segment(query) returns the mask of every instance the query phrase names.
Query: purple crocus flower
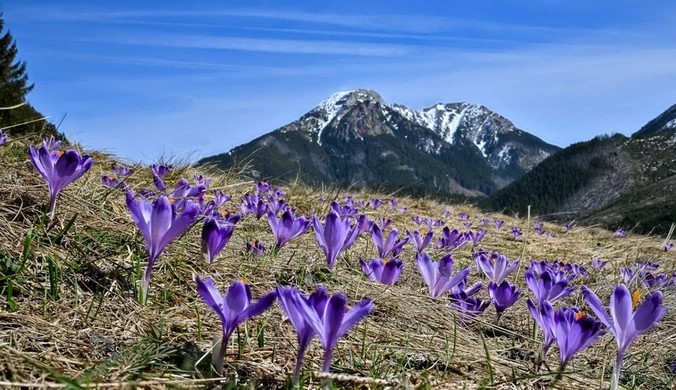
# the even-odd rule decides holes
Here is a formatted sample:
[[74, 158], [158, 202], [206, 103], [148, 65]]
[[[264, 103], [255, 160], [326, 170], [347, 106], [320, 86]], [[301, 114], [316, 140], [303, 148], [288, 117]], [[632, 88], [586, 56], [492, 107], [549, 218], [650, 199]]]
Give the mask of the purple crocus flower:
[[388, 201], [390, 207], [394, 207], [398, 205], [398, 201], [395, 199], [393, 198]]
[[645, 288], [650, 288], [650, 289], [654, 288], [667, 286], [670, 282], [670, 277], [664, 274], [660, 274], [656, 275], [652, 273], [644, 273], [642, 283]]
[[253, 240], [248, 240], [246, 241], [246, 245], [247, 251], [259, 257], [262, 256], [265, 250], [265, 247], [263, 243], [255, 239], [251, 239]]
[[489, 307], [491, 302], [477, 297], [471, 297], [464, 293], [451, 293], [450, 298], [450, 305], [454, 310], [458, 312], [458, 320], [461, 325], [466, 325], [471, 319], [484, 312]]
[[470, 216], [466, 213], [463, 212], [458, 214], [458, 218], [462, 220], [468, 220]]
[[421, 253], [431, 242], [433, 238], [433, 231], [426, 232], [423, 230], [416, 230], [412, 233], [407, 230], [407, 234], [409, 241], [413, 244], [416, 249], [416, 253]]
[[[56, 201], [59, 194], [65, 187], [81, 177], [91, 168], [93, 161], [92, 157], [86, 154], [81, 156], [76, 150], [69, 150], [65, 152], [51, 149], [49, 144], [46, 140], [43, 144], [37, 151], [32, 144], [29, 148], [29, 158], [34, 168], [43, 178], [47, 183], [50, 195], [49, 212], [50, 219], [54, 217], [55, 207]], [[54, 141], [54, 145], [58, 144]]]
[[445, 227], [442, 231], [442, 236], [439, 241], [439, 249], [445, 249], [452, 250], [462, 246], [468, 241], [467, 237], [456, 229], [451, 231], [449, 227]]
[[673, 248], [674, 244], [670, 242], [664, 244], [664, 251], [667, 252]]
[[267, 182], [262, 181], [258, 181], [256, 184], [256, 188], [259, 195], [261, 195], [269, 191], [271, 187]]
[[357, 235], [361, 235], [361, 234], [366, 232], [370, 232], [374, 223], [374, 221], [368, 219], [368, 218], [365, 214], [359, 215], [361, 216], [356, 217], [356, 224], [358, 232]]
[[311, 224], [311, 220], [307, 220], [303, 217], [295, 218], [290, 210], [286, 210], [279, 219], [277, 217], [272, 211], [268, 210], [268, 221], [276, 240], [276, 248], [279, 249], [289, 241], [305, 233]]
[[470, 242], [471, 240], [475, 248], [484, 237], [486, 233], [486, 231], [482, 229], [478, 229], [476, 233], [470, 231], [466, 234]]
[[571, 225], [567, 224], [565, 225], [564, 226], [564, 232], [567, 233], [571, 231], [572, 227]]
[[374, 223], [372, 228], [371, 235], [375, 245], [378, 250], [380, 258], [388, 258], [392, 253], [394, 258], [400, 253], [403, 246], [408, 241], [408, 237], [403, 239], [398, 239], [398, 233], [397, 229], [393, 229], [388, 233], [386, 238], [383, 237], [383, 232], [378, 224]]
[[[323, 307], [312, 306], [306, 299], [299, 299], [295, 300], [295, 304], [296, 308], [318, 335], [324, 348], [324, 353], [323, 371], [329, 373], [332, 354], [339, 338], [345, 335], [348, 331], [365, 317], [372, 312], [374, 305], [372, 299], [365, 299], [358, 303], [350, 310], [346, 312], [347, 299], [343, 293], [336, 293], [328, 299]], [[330, 381], [324, 382], [324, 388], [330, 388]]]
[[659, 267], [659, 264], [648, 261], [643, 261], [645, 262], [637, 262], [636, 266], [639, 271], [646, 272], [652, 272], [656, 271]]
[[452, 288], [465, 280], [471, 270], [471, 266], [466, 268], [453, 275], [452, 275], [454, 264], [453, 258], [450, 254], [446, 254], [437, 262], [432, 261], [428, 253], [416, 254], [416, 264], [419, 271], [428, 287], [430, 295], [435, 298], [440, 297]]
[[358, 211], [359, 210], [348, 205], [342, 206], [338, 203], [336, 201], [332, 201], [330, 205], [331, 209], [336, 212], [336, 213], [342, 217], [351, 216], [357, 213]]
[[426, 219], [418, 215], [412, 217], [412, 219], [417, 225], [421, 225]]
[[482, 226], [486, 226], [491, 222], [487, 219], [481, 219], [480, 222]]
[[221, 207], [226, 203], [231, 200], [232, 197], [225, 194], [223, 191], [215, 190], [213, 193], [213, 201], [215, 205], [216, 209]]
[[392, 222], [390, 219], [383, 217], [379, 219], [379, 225], [382, 230], [386, 229], [390, 226]]
[[626, 352], [635, 339], [649, 330], [658, 322], [662, 320], [668, 310], [662, 306], [662, 292], [657, 291], [648, 296], [643, 302], [639, 304], [641, 296], [638, 290], [632, 296], [626, 286], [620, 284], [615, 287], [610, 299], [610, 316], [605, 309], [601, 301], [596, 294], [585, 286], [582, 287], [583, 294], [591, 309], [615, 336], [618, 348], [618, 352], [611, 389], [618, 389], [618, 383], [624, 356]]
[[346, 245], [352, 243], [356, 237], [358, 230], [354, 229], [350, 232], [350, 218], [341, 219], [336, 211], [331, 210], [327, 216], [323, 225], [315, 215], [312, 220], [317, 241], [326, 256], [327, 262], [329, 269], [333, 269], [337, 258], [341, 251], [343, 251]]
[[371, 205], [374, 210], [379, 208], [384, 203], [379, 199], [374, 199], [371, 201]]
[[113, 188], [117, 188], [120, 184], [118, 180], [115, 176], [108, 176], [104, 175], [103, 177], [102, 175], [102, 184], [108, 187]]
[[208, 278], [204, 281], [197, 275], [195, 279], [198, 292], [202, 299], [220, 318], [222, 325], [222, 341], [219, 349], [217, 347], [213, 353], [212, 363], [218, 375], [222, 377], [223, 371], [223, 361], [230, 337], [236, 328], [242, 323], [251, 318], [261, 314], [271, 307], [277, 296], [277, 292], [273, 291], [269, 292], [260, 298], [257, 302], [252, 304], [252, 293], [249, 285], [240, 281], [233, 282], [227, 290], [224, 296], [221, 296], [212, 279]]
[[175, 183], [174, 188], [170, 196], [172, 199], [177, 200], [177, 207], [181, 208], [184, 202], [190, 199], [192, 199], [198, 202], [201, 200], [206, 192], [207, 187], [203, 184], [199, 184], [194, 186], [190, 185], [187, 179], [181, 178]]
[[620, 268], [620, 274], [623, 279], [623, 280], [626, 285], [630, 285], [635, 281], [635, 277], [639, 274], [635, 272], [633, 268], [628, 267], [626, 268]]
[[549, 233], [548, 232], [547, 237], [551, 239], [551, 238], [555, 238], [555, 234], [553, 233]]
[[113, 164], [112, 167], [113, 174], [117, 177], [124, 177], [128, 176], [133, 172], [132, 168], [129, 168], [122, 165], [118, 166], [115, 164]]
[[155, 262], [167, 245], [189, 230], [199, 215], [200, 209], [198, 205], [191, 201], [186, 202], [180, 214], [176, 214], [176, 209], [165, 196], [160, 196], [151, 206], [145, 199], [141, 199], [137, 202], [131, 192], [126, 191], [126, 202], [131, 216], [145, 240], [149, 261], [141, 282], [141, 302], [145, 302], [147, 298], [147, 293], [152, 270]]
[[[562, 308], [554, 313], [554, 338], [559, 347], [560, 354], [561, 372], [565, 367], [576, 354], [589, 346], [605, 333], [601, 328], [602, 323], [596, 320], [575, 308]], [[542, 318], [550, 318], [550, 313], [545, 313]], [[546, 307], [544, 305], [541, 309], [548, 310], [550, 306]]]
[[463, 226], [466, 228], [470, 228], [472, 226], [472, 222], [466, 221], [468, 222], [463, 222]]
[[526, 282], [529, 288], [533, 293], [540, 307], [544, 301], [553, 302], [569, 295], [575, 290], [575, 287], [567, 287], [569, 281], [566, 278], [555, 280], [555, 277], [551, 271], [546, 271], [538, 276], [530, 269], [525, 272]]
[[248, 194], [248, 193], [244, 195], [240, 209], [241, 209], [242, 215], [245, 215], [249, 213], [253, 213], [257, 219], [259, 219], [270, 211], [266, 203], [256, 194]]
[[408, 210], [408, 208], [406, 207], [399, 207], [398, 209], [399, 213], [403, 213], [402, 214], [407, 212]]
[[[267, 207], [271, 210], [277, 215], [281, 212], [285, 211], [288, 207], [288, 203], [283, 200], [285, 199], [277, 199], [273, 197], [269, 196], [268, 199], [269, 206]], [[258, 206], [259, 209], [262, 206]], [[261, 210], [257, 210], [258, 213]]]
[[501, 230], [504, 224], [504, 220], [502, 220], [496, 219], [494, 223], [495, 223], [495, 225], [496, 229]]
[[516, 285], [512, 285], [506, 280], [504, 280], [499, 284], [490, 281], [488, 288], [489, 295], [496, 309], [497, 314], [496, 323], [503, 312], [510, 307], [515, 304], [520, 297], [521, 291]]
[[203, 175], [199, 174], [201, 175], [194, 175], [194, 181], [196, 186], [198, 186], [202, 185], [206, 188], [210, 186], [212, 179]]
[[599, 258], [595, 258], [591, 260], [591, 264], [594, 269], [599, 270], [605, 266], [608, 262], [609, 261], [605, 261]]
[[300, 378], [304, 356], [307, 348], [312, 339], [316, 333], [316, 331], [297, 307], [298, 300], [304, 300], [312, 310], [318, 313], [323, 313], [329, 297], [327, 290], [323, 287], [318, 288], [307, 297], [302, 296], [298, 290], [292, 287], [283, 287], [277, 286], [277, 294], [280, 305], [296, 331], [298, 343], [299, 344], [296, 365], [292, 379], [292, 384], [294, 388], [298, 388], [300, 384]]
[[513, 226], [512, 229], [512, 233], [514, 238], [517, 238], [523, 234], [521, 229], [515, 226]]
[[361, 266], [365, 274], [372, 280], [385, 285], [391, 285], [395, 283], [403, 270], [404, 263], [397, 259], [387, 260], [378, 258], [372, 260], [367, 263], [359, 256]]
[[539, 227], [535, 229], [537, 234], [541, 236], [542, 235], [545, 233], [545, 230], [540, 227]]
[[555, 340], [555, 331], [554, 310], [548, 301], [544, 301], [539, 304], [539, 310], [536, 306], [529, 298], [527, 302], [528, 309], [539, 327], [543, 332], [544, 338], [543, 348], [539, 358], [541, 362], [545, 360], [546, 355], [549, 349]]
[[445, 217], [443, 218], [448, 218], [452, 213], [452, 211], [450, 210], [445, 210], [443, 216]]
[[0, 130], [0, 146], [5, 144], [7, 141], [7, 136], [3, 134], [3, 132], [1, 128]]
[[153, 175], [153, 181], [156, 187], [160, 191], [164, 191], [166, 188], [163, 179], [170, 170], [171, 168], [166, 165], [156, 165], [154, 164], [149, 167]]
[[539, 228], [543, 228], [543, 226], [544, 226], [542, 222], [538, 221], [534, 221], [534, 226], [536, 229]]
[[207, 218], [204, 223], [201, 234], [202, 242], [202, 253], [205, 259], [209, 264], [213, 263], [214, 259], [225, 247], [230, 240], [234, 231], [234, 224], [226, 223], [219, 223], [215, 218]]
[[491, 281], [498, 284], [500, 283], [515, 270], [519, 263], [518, 259], [510, 264], [510, 260], [505, 255], [500, 255], [495, 251], [489, 259], [484, 253], [477, 253], [474, 258], [475, 262], [478, 266]]
[[615, 233], [616, 236], [621, 238], [625, 238], [627, 237], [627, 233], [623, 230], [622, 229], [618, 229]]

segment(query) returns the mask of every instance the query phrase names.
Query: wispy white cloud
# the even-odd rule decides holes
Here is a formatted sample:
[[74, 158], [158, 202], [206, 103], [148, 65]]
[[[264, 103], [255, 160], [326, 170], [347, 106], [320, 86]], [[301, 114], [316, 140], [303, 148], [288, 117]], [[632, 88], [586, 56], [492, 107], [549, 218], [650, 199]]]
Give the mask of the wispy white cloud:
[[133, 35], [120, 35], [107, 35], [94, 38], [82, 38], [81, 41], [101, 42], [118, 44], [201, 49], [211, 49], [279, 53], [310, 54], [320, 54], [354, 56], [381, 57], [393, 57], [406, 55], [412, 52], [412, 47], [403, 45], [356, 42], [331, 41], [297, 40], [221, 37], [201, 35], [157, 34]]

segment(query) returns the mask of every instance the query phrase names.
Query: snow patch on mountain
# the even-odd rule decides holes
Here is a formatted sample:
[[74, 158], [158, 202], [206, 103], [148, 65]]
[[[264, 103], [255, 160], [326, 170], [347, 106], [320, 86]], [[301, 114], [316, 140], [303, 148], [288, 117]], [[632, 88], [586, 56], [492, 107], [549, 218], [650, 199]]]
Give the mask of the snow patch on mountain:
[[674, 118], [663, 126], [662, 131], [668, 130], [674, 128], [676, 128], [676, 118]]

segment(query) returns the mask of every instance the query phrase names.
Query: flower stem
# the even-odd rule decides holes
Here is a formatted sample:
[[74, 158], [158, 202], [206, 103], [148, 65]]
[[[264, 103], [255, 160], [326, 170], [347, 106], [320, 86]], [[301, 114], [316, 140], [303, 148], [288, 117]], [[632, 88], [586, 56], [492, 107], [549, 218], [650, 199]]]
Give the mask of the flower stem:
[[623, 354], [618, 352], [616, 363], [614, 367], [612, 381], [611, 386], [611, 390], [615, 390], [619, 389], [619, 382], [620, 374], [623, 363]]
[[229, 337], [224, 334], [222, 339], [221, 344], [217, 351], [213, 351], [217, 353], [212, 357], [212, 365], [216, 371], [217, 375], [222, 378], [223, 374], [223, 370], [225, 353], [226, 353], [227, 347], [229, 341]]
[[550, 385], [549, 389], [554, 389], [556, 385], [563, 377], [563, 372], [564, 374], [566, 364], [561, 364], [561, 365], [553, 381]]
[[[328, 374], [330, 371], [330, 366], [332, 355], [332, 351], [328, 349], [325, 353], [323, 365], [323, 372]], [[324, 380], [323, 378], [322, 388], [325, 390], [330, 390], [331, 388], [331, 379], [329, 378], [325, 378]]]
[[292, 379], [292, 384], [293, 388], [300, 388], [300, 379], [302, 370], [302, 366], [304, 355], [304, 350], [299, 350], [297, 358], [297, 360], [294, 372]]

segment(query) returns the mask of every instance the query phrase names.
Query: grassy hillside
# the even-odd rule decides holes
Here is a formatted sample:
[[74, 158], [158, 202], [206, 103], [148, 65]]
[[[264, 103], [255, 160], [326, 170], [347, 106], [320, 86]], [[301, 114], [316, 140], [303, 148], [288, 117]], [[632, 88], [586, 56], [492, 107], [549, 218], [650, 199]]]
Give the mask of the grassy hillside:
[[[58, 201], [55, 220], [44, 219], [42, 210], [48, 199], [46, 186], [26, 158], [27, 143], [12, 141], [0, 148], [0, 233], [0, 306], [0, 387], [21, 388], [32, 386], [82, 388], [99, 382], [103, 388], [177, 388], [210, 386], [219, 381], [210, 373], [211, 348], [221, 331], [220, 320], [196, 294], [194, 274], [212, 277], [221, 292], [234, 280], [243, 279], [249, 282], [255, 299], [279, 285], [295, 285], [306, 293], [323, 284], [331, 291], [345, 291], [349, 307], [368, 296], [374, 299], [376, 310], [337, 344], [331, 369], [336, 388], [541, 389], [550, 387], [558, 369], [558, 350], [554, 345], [542, 367], [535, 360], [543, 341], [526, 306], [526, 297], [533, 297], [522, 279], [529, 259], [555, 259], [588, 267], [591, 277], [572, 281], [573, 286], [589, 285], [606, 304], [612, 287], [621, 280], [617, 269], [647, 260], [661, 264], [660, 272], [675, 272], [676, 251], [664, 252], [661, 239], [631, 234], [622, 240], [609, 231], [578, 226], [566, 234], [561, 226], [545, 223], [543, 228], [557, 235], [553, 238], [533, 233], [533, 221], [496, 214], [484, 216], [473, 205], [440, 203], [432, 200], [399, 197], [399, 206], [409, 208], [404, 213], [386, 207], [364, 210], [370, 219], [391, 218], [394, 229], [417, 229], [412, 216], [443, 218], [449, 227], [467, 230], [457, 215], [468, 212], [473, 230], [480, 226], [479, 219], [496, 217], [507, 221], [501, 231], [491, 223], [480, 246], [523, 262], [508, 279], [522, 289], [522, 298], [494, 325], [495, 312], [492, 306], [466, 326], [461, 326], [446, 297], [432, 300], [415, 264], [415, 249], [407, 243], [401, 256], [405, 264], [400, 280], [391, 287], [370, 282], [359, 265], [359, 256], [369, 259], [378, 256], [370, 237], [364, 235], [339, 258], [334, 271], [328, 271], [312, 230], [275, 252], [268, 249], [261, 258], [247, 253], [245, 240], [254, 238], [271, 246], [273, 238], [267, 222], [248, 215], [237, 224], [232, 240], [212, 265], [205, 263], [200, 250], [200, 223], [168, 247], [158, 260], [153, 273], [148, 303], [141, 306], [136, 297], [138, 282], [147, 260], [143, 239], [129, 216], [122, 191], [101, 185], [101, 176], [110, 174], [111, 157], [94, 152], [94, 166], [86, 175], [63, 191]], [[234, 384], [247, 388], [284, 388], [293, 369], [297, 346], [295, 332], [277, 303], [269, 311], [241, 325], [233, 335], [226, 356], [225, 376]], [[673, 331], [676, 325], [676, 310], [670, 310], [664, 320], [634, 343], [625, 361], [621, 384], [646, 389], [672, 389], [676, 381], [671, 365], [676, 359]], [[562, 389], [606, 389], [616, 349], [609, 333], [571, 361], [557, 386]], [[176, 165], [165, 182], [204, 173], [213, 178], [210, 189], [221, 189], [234, 198], [225, 207], [235, 213], [244, 193], [254, 191], [254, 182], [230, 172], [197, 170]], [[284, 189], [288, 203], [300, 214], [325, 216], [328, 211], [328, 201], [348, 195], [329, 189], [322, 191], [297, 184]], [[311, 343], [305, 360], [306, 388], [318, 388], [322, 349], [316, 337]], [[153, 186], [148, 168], [137, 166], [125, 182], [136, 190]], [[471, 244], [454, 251], [455, 270], [474, 264]], [[575, 305], [589, 312], [578, 290], [554, 306]], [[359, 190], [350, 194], [357, 199], [390, 199], [390, 195]], [[485, 277], [473, 269], [468, 283], [485, 282], [480, 297], [487, 298]], [[676, 303], [674, 288], [664, 290], [664, 304], [673, 308]], [[589, 267], [593, 256], [610, 261], [600, 272]], [[524, 235], [514, 240], [509, 227], [522, 227]], [[504, 199], [503, 207], [520, 208]], [[579, 175], [571, 165], [571, 179]], [[434, 227], [438, 238], [442, 227]], [[543, 179], [548, 172], [544, 163]]]

